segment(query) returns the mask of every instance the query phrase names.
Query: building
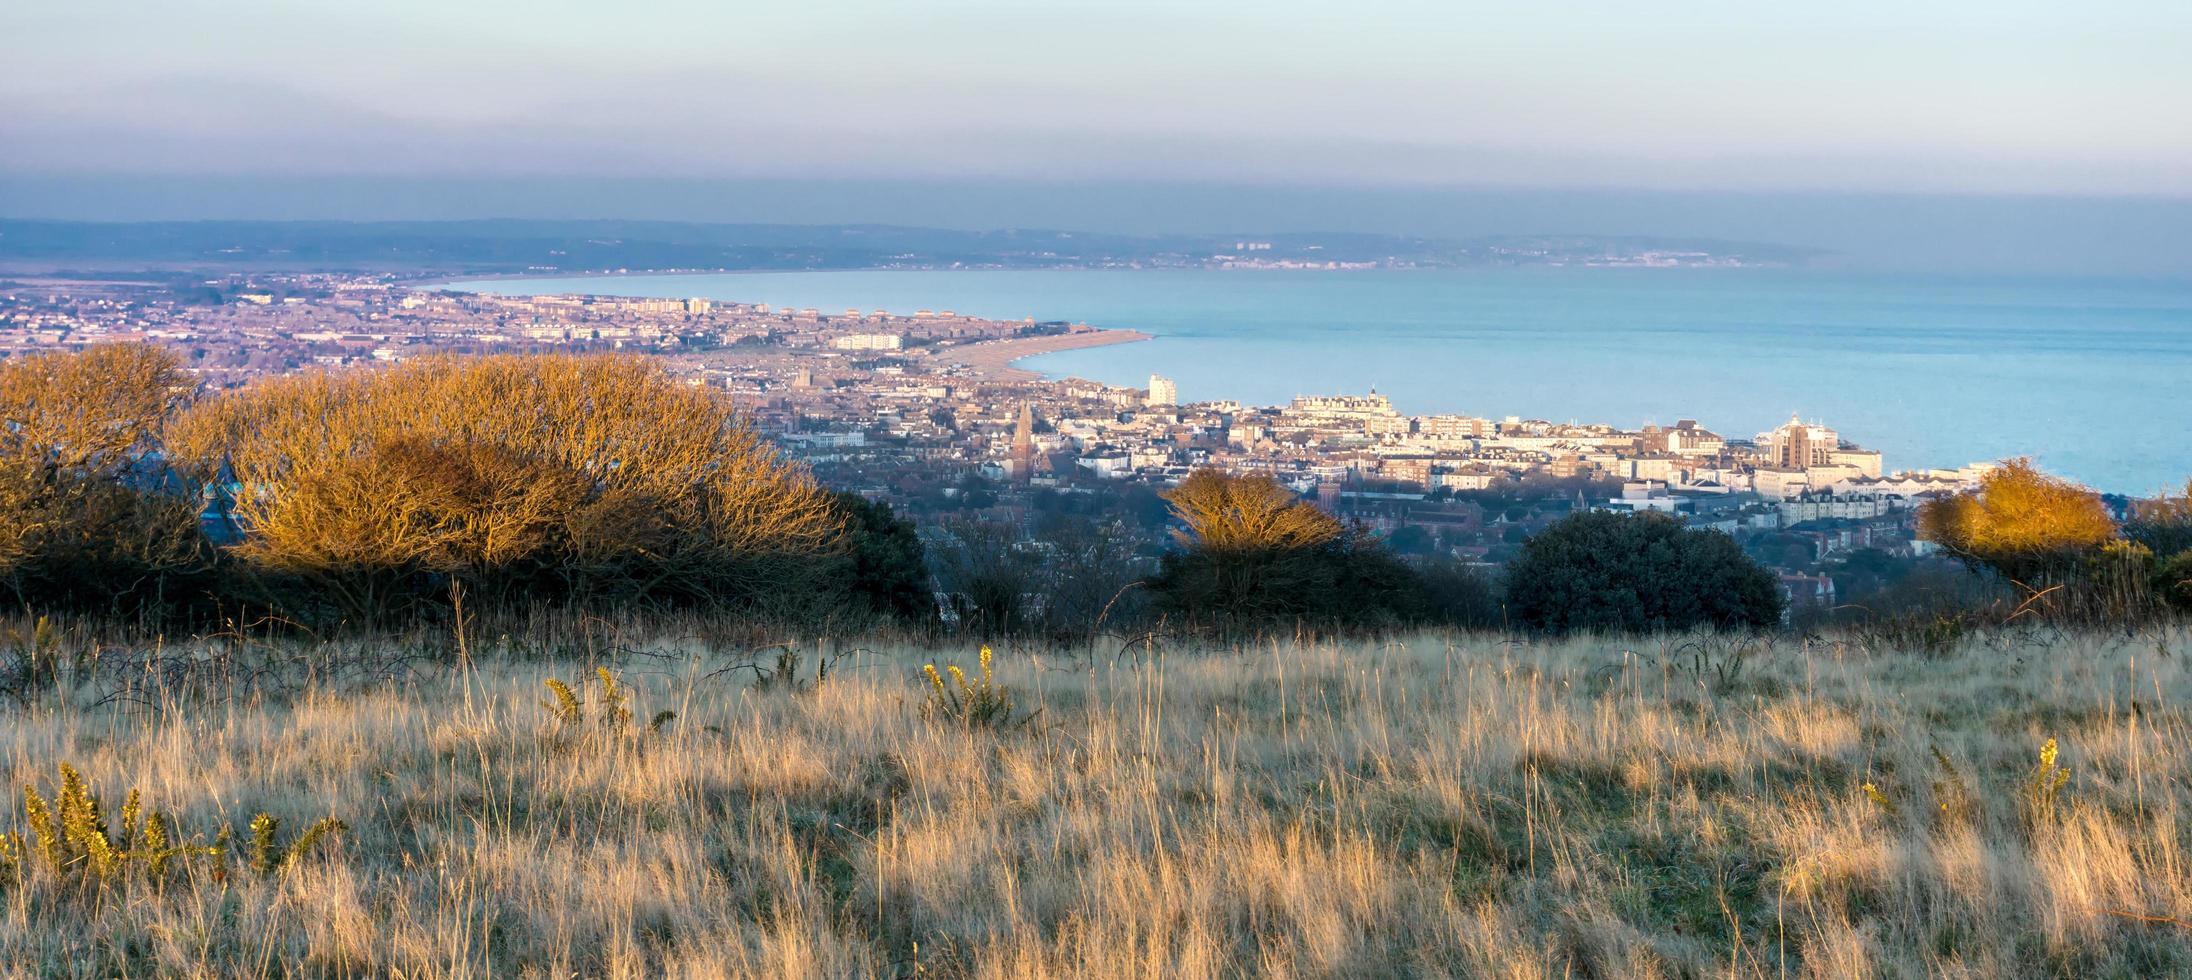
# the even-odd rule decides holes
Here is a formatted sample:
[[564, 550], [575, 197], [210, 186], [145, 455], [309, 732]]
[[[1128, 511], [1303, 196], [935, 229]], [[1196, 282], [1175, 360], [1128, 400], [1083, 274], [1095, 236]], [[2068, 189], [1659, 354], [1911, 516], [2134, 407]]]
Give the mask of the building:
[[1153, 406], [1169, 406], [1178, 404], [1178, 394], [1176, 385], [1173, 380], [1160, 375], [1152, 374], [1149, 380], [1149, 391], [1146, 404]]
[[1415, 433], [1421, 438], [1441, 440], [1460, 440], [1481, 438], [1490, 434], [1495, 426], [1487, 419], [1453, 415], [1432, 415], [1415, 418]]
[[1811, 489], [1805, 472], [1802, 468], [1771, 465], [1760, 465], [1753, 470], [1753, 489], [1759, 496], [1771, 501], [1791, 500]]
[[892, 333], [878, 333], [874, 334], [855, 334], [837, 337], [831, 343], [834, 348], [842, 350], [900, 350], [903, 346], [903, 335]]
[[1337, 420], [1359, 420], [1378, 417], [1390, 418], [1398, 415], [1389, 398], [1373, 391], [1368, 396], [1295, 396], [1287, 410], [1288, 414], [1307, 418]]
[[1833, 450], [1829, 455], [1831, 465], [1852, 468], [1860, 475], [1867, 478], [1880, 478], [1882, 474], [1882, 458], [1878, 451], [1845, 447]]
[[1646, 425], [1640, 435], [1640, 450], [1648, 454], [1667, 453], [1689, 457], [1718, 455], [1725, 447], [1725, 440], [1717, 434], [1698, 426], [1695, 420], [1681, 419], [1673, 428], [1664, 428], [1654, 425]]
[[1802, 422], [1793, 415], [1789, 422], [1772, 431], [1758, 434], [1755, 441], [1758, 454], [1766, 465], [1800, 470], [1834, 463], [1833, 455], [1841, 446], [1837, 431], [1820, 424]]

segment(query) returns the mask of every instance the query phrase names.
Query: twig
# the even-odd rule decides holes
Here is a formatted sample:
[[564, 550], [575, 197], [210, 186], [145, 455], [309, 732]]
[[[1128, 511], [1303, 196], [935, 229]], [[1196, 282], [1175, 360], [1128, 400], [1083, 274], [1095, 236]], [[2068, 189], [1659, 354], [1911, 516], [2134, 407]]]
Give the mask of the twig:
[[2151, 915], [2120, 909], [2098, 909], [2102, 914], [2149, 924], [2170, 925], [2182, 928], [2192, 929], [2192, 921], [2172, 916], [2160, 915]]

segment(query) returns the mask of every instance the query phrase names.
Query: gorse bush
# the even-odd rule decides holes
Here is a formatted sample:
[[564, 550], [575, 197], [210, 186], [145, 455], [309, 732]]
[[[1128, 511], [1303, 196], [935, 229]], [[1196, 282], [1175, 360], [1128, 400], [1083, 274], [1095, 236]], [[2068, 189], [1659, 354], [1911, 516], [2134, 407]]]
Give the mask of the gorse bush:
[[452, 578], [485, 602], [554, 600], [755, 602], [808, 593], [842, 551], [845, 518], [804, 471], [780, 459], [717, 395], [674, 380], [658, 364], [620, 356], [428, 358], [389, 369], [281, 377], [197, 406], [177, 424], [171, 440], [178, 455], [227, 488], [230, 514], [243, 539], [234, 552], [274, 585], [273, 595], [292, 608], [329, 596], [346, 616], [373, 616], [441, 592]]

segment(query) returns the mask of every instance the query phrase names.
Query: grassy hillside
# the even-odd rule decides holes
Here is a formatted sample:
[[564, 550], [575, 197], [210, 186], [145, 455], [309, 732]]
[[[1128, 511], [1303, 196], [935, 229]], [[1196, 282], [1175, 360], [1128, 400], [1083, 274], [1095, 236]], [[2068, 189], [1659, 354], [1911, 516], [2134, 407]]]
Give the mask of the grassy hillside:
[[[1015, 702], [1001, 724], [969, 724], [933, 708], [923, 663], [960, 664], [978, 682], [974, 651], [848, 650], [818, 685], [810, 646], [795, 683], [755, 683], [777, 665], [676, 636], [567, 644], [475, 639], [467, 667], [414, 640], [340, 647], [226, 642], [146, 653], [65, 650], [59, 690], [0, 711], [0, 779], [54, 796], [58, 762], [79, 766], [113, 820], [129, 787], [170, 817], [178, 839], [238, 827], [224, 859], [181, 857], [157, 879], [127, 865], [104, 883], [39, 863], [32, 838], [0, 893], [0, 963], [28, 975], [791, 976], [1565, 976], [2162, 975], [2192, 971], [2191, 632], [2141, 634], [1996, 633], [1932, 657], [1829, 640], [1533, 641], [1454, 635], [1079, 658], [999, 649], [995, 677]], [[265, 873], [252, 869], [246, 824], [260, 810], [280, 819], [280, 838], [332, 814], [348, 828]], [[618, 682], [622, 704], [605, 703], [597, 662]], [[27, 828], [12, 805], [0, 830]]]

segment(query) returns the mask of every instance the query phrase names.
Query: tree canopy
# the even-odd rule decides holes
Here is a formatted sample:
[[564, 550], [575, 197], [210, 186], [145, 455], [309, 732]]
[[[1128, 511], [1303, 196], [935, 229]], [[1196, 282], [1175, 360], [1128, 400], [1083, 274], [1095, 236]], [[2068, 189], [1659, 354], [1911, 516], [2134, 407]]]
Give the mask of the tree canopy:
[[1783, 603], [1776, 578], [1742, 551], [1731, 537], [1718, 531], [1686, 528], [1677, 520], [1657, 514], [1631, 515], [1590, 512], [1573, 515], [1528, 538], [1507, 571], [1509, 605], [1513, 615], [1527, 625], [1557, 632], [1588, 630], [1631, 632], [1712, 627], [1765, 627], [1779, 621]]

